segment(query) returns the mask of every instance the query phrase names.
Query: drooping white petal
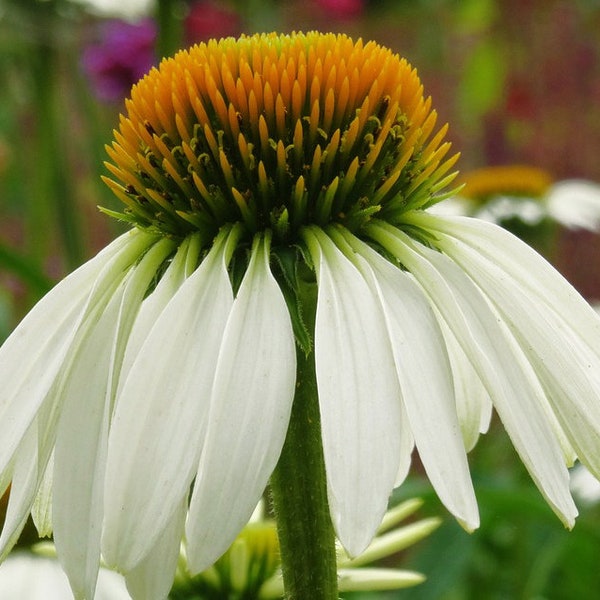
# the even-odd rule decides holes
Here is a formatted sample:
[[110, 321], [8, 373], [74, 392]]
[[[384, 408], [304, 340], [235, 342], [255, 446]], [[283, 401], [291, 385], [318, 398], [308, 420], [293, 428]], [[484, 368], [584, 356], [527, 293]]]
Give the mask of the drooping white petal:
[[371, 285], [378, 291], [386, 321], [404, 403], [420, 458], [431, 482], [439, 496], [452, 513], [470, 529], [476, 528], [479, 523], [478, 511], [456, 411], [452, 376], [443, 336], [434, 314], [424, 294], [411, 277], [362, 243], [360, 251], [367, 260], [373, 272]]
[[0, 540], [0, 562], [4, 559], [17, 541], [27, 521], [36, 491], [40, 466], [38, 461], [37, 440], [37, 424], [34, 422], [27, 432], [18, 448], [15, 459], [10, 495]]
[[404, 403], [402, 401], [401, 406], [402, 411], [400, 421], [401, 428], [400, 433], [400, 448], [399, 452], [400, 458], [398, 467], [394, 483], [394, 487], [399, 487], [404, 481], [409, 473], [412, 460], [412, 454], [415, 446], [413, 433], [412, 433], [408, 416]]
[[227, 549], [254, 510], [280, 455], [287, 430], [294, 393], [296, 373], [295, 343], [290, 317], [281, 291], [269, 268], [269, 246], [266, 240], [255, 240], [251, 259], [231, 311], [225, 330], [215, 375], [206, 438], [192, 497], [186, 532], [188, 560], [192, 572], [198, 572], [210, 564]]
[[52, 512], [51, 508], [52, 504], [53, 468], [53, 455], [51, 455], [43, 477], [40, 483], [38, 491], [31, 510], [31, 516], [40, 537], [50, 537], [52, 534]]
[[381, 521], [398, 474], [401, 438], [401, 394], [386, 324], [377, 293], [327, 235], [316, 228], [307, 240], [316, 267], [318, 290], [315, 330], [315, 358], [324, 456], [327, 476], [328, 496], [333, 524], [340, 542], [352, 556], [360, 554], [372, 539]]
[[218, 244], [180, 288], [161, 314], [144, 342], [120, 392], [111, 428], [106, 478], [105, 527], [103, 538], [103, 554], [108, 563], [126, 571], [131, 570], [153, 546], [183, 497], [187, 497], [198, 464], [205, 431], [212, 383], [223, 332], [233, 301], [223, 244]]
[[[127, 341], [127, 346], [123, 360], [119, 385], [120, 390], [132, 365], [136, 358], [142, 345], [160, 314], [184, 281], [195, 268], [198, 258], [198, 241], [195, 236], [191, 236], [182, 241], [173, 259], [154, 290], [143, 302], [136, 317], [131, 333]], [[194, 263], [192, 267], [187, 263]], [[188, 266], [192, 268], [188, 273]]]
[[103, 477], [109, 416], [109, 405], [106, 400], [109, 364], [115, 337], [115, 322], [118, 317], [120, 299], [115, 298], [108, 306], [98, 324], [93, 330], [88, 332], [87, 343], [83, 343], [78, 352], [74, 363], [77, 373], [71, 373], [63, 392], [67, 396], [61, 416], [55, 451], [53, 503], [52, 507], [54, 535], [60, 561], [68, 576], [76, 598], [91, 598], [95, 587], [100, 555], [100, 531], [102, 520], [102, 504], [98, 488]]
[[408, 236], [391, 227], [381, 225], [372, 233], [408, 267], [422, 286], [456, 337], [486, 388], [503, 423], [525, 465], [544, 496], [567, 525], [572, 526], [577, 512], [568, 490], [568, 473], [564, 465], [562, 452], [544, 407], [545, 396], [530, 364], [526, 361], [499, 315], [491, 307], [475, 285], [455, 263], [440, 253], [413, 242]]
[[61, 562], [77, 598], [92, 598], [99, 565], [103, 502], [103, 487], [109, 419], [120, 366], [126, 342], [135, 315], [147, 289], [158, 268], [172, 250], [172, 243], [162, 239], [148, 251], [138, 265], [127, 273], [118, 289], [110, 297], [105, 307], [98, 303], [78, 332], [70, 365], [63, 375], [59, 394], [65, 397], [59, 421], [55, 449], [53, 502], [52, 509], [55, 542]]
[[[573, 462], [575, 452], [600, 477], [600, 407], [597, 400], [600, 393], [600, 339], [590, 338], [590, 330], [599, 332], [600, 318], [560, 275], [526, 245], [494, 228], [487, 228], [479, 234], [473, 229], [471, 221], [466, 221], [464, 234], [460, 234], [464, 223], [451, 226], [464, 241], [449, 237], [443, 237], [444, 248], [462, 265], [486, 292], [506, 321], [543, 382], [547, 397], [560, 424], [557, 436], [563, 429], [568, 439], [562, 441], [566, 459]], [[482, 234], [504, 245], [492, 256], [480, 247]], [[540, 287], [543, 281], [548, 287], [545, 293]], [[524, 265], [531, 270], [526, 275]]]
[[546, 202], [549, 213], [558, 221], [569, 228], [581, 228], [591, 230], [600, 230], [600, 186], [592, 182], [581, 180], [564, 180], [553, 185], [546, 198]]
[[58, 416], [57, 403], [53, 397], [56, 393], [57, 386], [53, 386], [48, 398], [38, 411], [36, 418], [27, 431], [15, 453], [13, 463], [10, 470], [12, 479], [7, 511], [0, 540], [0, 561], [4, 558], [18, 538], [32, 508], [43, 481], [51, 480], [48, 470], [56, 435], [56, 424]]
[[422, 224], [428, 228], [462, 241], [508, 273], [509, 277], [523, 287], [532, 304], [539, 303], [561, 317], [561, 321], [556, 323], [557, 327], [563, 322], [592, 348], [597, 351], [600, 347], [600, 320], [594, 310], [568, 282], [557, 272], [555, 268], [525, 243], [500, 227], [471, 218], [439, 218], [424, 213], [415, 216], [414, 221]]
[[172, 586], [179, 558], [181, 542], [187, 511], [187, 498], [183, 499], [166, 528], [161, 533], [149, 554], [131, 571], [126, 576], [126, 583], [133, 600], [163, 600], [167, 598]]
[[439, 318], [452, 368], [455, 392], [456, 408], [466, 450], [471, 451], [477, 443], [480, 434], [488, 431], [492, 413], [492, 404], [488, 394], [480, 379], [456, 338], [443, 319]]
[[[1, 418], [9, 422], [3, 430], [0, 446], [4, 443], [15, 444], [23, 435], [20, 431], [36, 413], [36, 421], [29, 425], [29, 429], [35, 428], [38, 437], [37, 448], [33, 445], [30, 451], [24, 451], [16, 466], [8, 516], [4, 525], [1, 544], [4, 551], [10, 549], [25, 522], [42, 479], [55, 437], [56, 419], [60, 410], [61, 400], [55, 380], [58, 371], [67, 356], [80, 323], [96, 298], [102, 295], [114, 277], [113, 273], [126, 267], [152, 239], [147, 236], [128, 235], [120, 238], [69, 278], [70, 284], [60, 284], [43, 299], [17, 329], [0, 352], [6, 359], [6, 352], [14, 352], [19, 362], [13, 369], [14, 378], [7, 378], [3, 398], [5, 410]], [[44, 318], [50, 322], [55, 318], [58, 322], [58, 328], [46, 337], [34, 328], [38, 327], [44, 332]], [[3, 460], [11, 462], [10, 447], [3, 446]], [[9, 474], [3, 465], [2, 480]], [[36, 355], [36, 346], [43, 350]], [[30, 370], [24, 369], [23, 365], [31, 365]], [[31, 356], [19, 354], [31, 351]], [[60, 315], [61, 309], [65, 310], [66, 315]], [[55, 349], [59, 359], [53, 355]], [[51, 346], [57, 344], [56, 349]]]
[[12, 455], [54, 382], [70, 348], [77, 330], [94, 294], [94, 290], [99, 290], [97, 280], [109, 265], [120, 264], [123, 257], [129, 261], [131, 252], [140, 252], [140, 243], [145, 237], [124, 234], [99, 254], [59, 283], [37, 303], [0, 348], [0, 371], [3, 383], [0, 393], [0, 424], [3, 432], [0, 438], [0, 473], [5, 469]]

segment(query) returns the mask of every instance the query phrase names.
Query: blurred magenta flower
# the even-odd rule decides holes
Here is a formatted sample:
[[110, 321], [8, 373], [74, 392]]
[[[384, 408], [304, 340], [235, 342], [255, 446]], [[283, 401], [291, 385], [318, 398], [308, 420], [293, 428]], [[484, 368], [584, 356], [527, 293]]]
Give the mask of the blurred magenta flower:
[[332, 16], [338, 18], [345, 18], [357, 16], [363, 11], [365, 2], [362, 0], [316, 0], [316, 4]]
[[82, 61], [83, 67], [97, 96], [103, 101], [120, 101], [128, 95], [132, 85], [142, 77], [152, 66], [156, 62], [155, 45], [157, 34], [157, 27], [152, 19], [144, 19], [135, 23], [113, 20], [104, 23], [97, 43], [89, 46], [84, 52]]
[[231, 36], [237, 37], [241, 32], [242, 29], [240, 16], [231, 8], [225, 6], [221, 3], [213, 2], [205, 0], [200, 0], [191, 4], [189, 12], [184, 21], [184, 30], [187, 44], [192, 44], [212, 38], [219, 38]]

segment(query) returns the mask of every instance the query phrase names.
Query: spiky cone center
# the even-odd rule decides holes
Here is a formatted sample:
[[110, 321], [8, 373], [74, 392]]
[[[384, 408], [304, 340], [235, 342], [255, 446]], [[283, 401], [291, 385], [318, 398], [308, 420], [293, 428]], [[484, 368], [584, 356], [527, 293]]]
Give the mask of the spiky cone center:
[[445, 159], [451, 144], [444, 142], [446, 125], [433, 134], [437, 120], [415, 70], [402, 58], [374, 42], [355, 41], [344, 35], [312, 33], [284, 35], [266, 34], [202, 43], [163, 61], [134, 87], [112, 145], [106, 149], [112, 161], [106, 164], [115, 179], [105, 179], [127, 208], [117, 216], [145, 229], [180, 238], [198, 230], [207, 245], [225, 223], [242, 222], [249, 236], [270, 229], [274, 245], [295, 243], [304, 225], [324, 226], [335, 221], [356, 233], [374, 216], [395, 223], [405, 211], [429, 205], [440, 196], [439, 192], [454, 176], [448, 173], [458, 156]]

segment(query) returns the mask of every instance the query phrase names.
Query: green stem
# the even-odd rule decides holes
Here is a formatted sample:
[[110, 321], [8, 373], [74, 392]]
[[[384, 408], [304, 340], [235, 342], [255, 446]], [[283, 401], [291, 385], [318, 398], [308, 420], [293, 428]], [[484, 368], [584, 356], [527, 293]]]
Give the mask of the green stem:
[[180, 12], [182, 3], [178, 0], [158, 0], [156, 6], [156, 18], [158, 26], [157, 52], [159, 60], [172, 55], [181, 48], [182, 38], [182, 24], [181, 20], [176, 13]]
[[337, 574], [334, 530], [330, 519], [322, 444], [314, 356], [312, 352], [306, 357], [299, 351], [297, 362], [297, 385], [287, 437], [276, 469], [271, 479], [271, 490], [277, 522], [286, 600], [337, 600]]
[[44, 20], [41, 14], [38, 18], [39, 31], [43, 33], [41, 39], [37, 40], [33, 60], [36, 115], [38, 125], [37, 140], [37, 149], [34, 174], [34, 190], [30, 212], [28, 237], [30, 241], [32, 255], [41, 262], [48, 257], [50, 250], [50, 242], [48, 232], [53, 221], [57, 224], [63, 247], [64, 257], [69, 271], [83, 263], [84, 253], [77, 202], [74, 196], [69, 163], [67, 157], [68, 127], [72, 126], [67, 119], [60, 118], [65, 110], [62, 106], [64, 99], [60, 97], [61, 91], [56, 74], [60, 69], [60, 55], [54, 41], [61, 38], [54, 16], [49, 14]]

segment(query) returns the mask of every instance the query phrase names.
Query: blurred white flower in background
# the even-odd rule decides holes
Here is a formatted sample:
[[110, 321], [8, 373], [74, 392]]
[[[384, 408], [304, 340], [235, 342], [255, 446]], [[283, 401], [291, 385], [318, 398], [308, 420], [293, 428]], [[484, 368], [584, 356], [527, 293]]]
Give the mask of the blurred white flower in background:
[[511, 220], [520, 220], [523, 224], [533, 227], [548, 219], [570, 229], [584, 229], [594, 231], [600, 230], [600, 185], [586, 180], [572, 179], [554, 182], [548, 173], [538, 168], [518, 165], [506, 165], [481, 168], [466, 174], [461, 178], [464, 186], [459, 195], [434, 205], [430, 210], [439, 214], [472, 216], [502, 225]]
[[156, 1], [152, 0], [74, 0], [74, 1], [85, 6], [91, 12], [100, 16], [118, 18], [128, 20], [133, 20], [144, 16], [148, 16], [153, 11]]
[[[31, 552], [15, 552], [6, 559], [0, 566], [0, 599], [5, 600], [66, 600], [72, 597], [72, 593], [68, 580], [57, 559], [52, 556]], [[116, 573], [105, 569], [100, 569], [94, 600], [130, 600], [123, 577]], [[38, 545], [40, 552], [52, 554], [53, 545], [44, 543]]]

